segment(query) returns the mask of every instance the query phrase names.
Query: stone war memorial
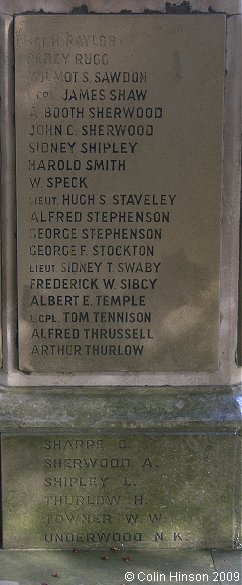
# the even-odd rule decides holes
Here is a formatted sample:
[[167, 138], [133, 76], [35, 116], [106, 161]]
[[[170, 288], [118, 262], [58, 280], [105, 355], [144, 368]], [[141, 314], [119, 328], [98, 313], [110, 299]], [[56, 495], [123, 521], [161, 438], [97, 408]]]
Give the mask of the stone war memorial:
[[196, 0], [167, 2], [163, 0], [10, 1], [0, 0], [1, 56], [1, 353], [0, 392], [2, 549], [149, 549], [237, 549], [241, 540], [241, 412], [240, 223], [240, 44], [241, 8], [239, 0]]

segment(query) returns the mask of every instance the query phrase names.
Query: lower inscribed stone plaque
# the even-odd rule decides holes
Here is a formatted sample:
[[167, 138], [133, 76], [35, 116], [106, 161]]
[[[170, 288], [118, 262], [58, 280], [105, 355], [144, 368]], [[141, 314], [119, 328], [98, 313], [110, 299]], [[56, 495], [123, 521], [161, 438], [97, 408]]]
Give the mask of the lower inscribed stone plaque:
[[24, 15], [15, 17], [16, 129], [18, 227], [19, 349], [19, 369], [38, 372], [207, 371], [216, 370], [218, 357], [220, 224], [220, 207], [222, 176], [222, 149], [225, 15], [99, 15]]
[[233, 512], [234, 472], [234, 435], [224, 434], [149, 433], [142, 435], [88, 434], [82, 435], [4, 435], [2, 445], [3, 467], [3, 542], [5, 548], [102, 548], [106, 547], [147, 548], [199, 548], [215, 546], [232, 548], [234, 523]]

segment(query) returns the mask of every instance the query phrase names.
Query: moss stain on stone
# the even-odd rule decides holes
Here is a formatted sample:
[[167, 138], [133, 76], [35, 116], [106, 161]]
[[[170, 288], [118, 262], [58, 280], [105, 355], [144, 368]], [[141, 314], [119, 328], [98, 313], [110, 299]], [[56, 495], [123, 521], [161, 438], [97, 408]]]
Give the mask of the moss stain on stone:
[[191, 6], [189, 2], [185, 0], [183, 0], [183, 2], [182, 3], [178, 5], [173, 3], [172, 5], [170, 2], [166, 2], [165, 8], [166, 12], [166, 14], [190, 14], [191, 12]]

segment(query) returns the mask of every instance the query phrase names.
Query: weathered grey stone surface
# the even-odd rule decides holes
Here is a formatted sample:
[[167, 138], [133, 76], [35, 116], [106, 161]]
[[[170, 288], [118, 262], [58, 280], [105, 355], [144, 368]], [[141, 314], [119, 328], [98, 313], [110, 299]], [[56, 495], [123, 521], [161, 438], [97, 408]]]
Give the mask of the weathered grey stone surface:
[[[220, 359], [218, 372], [209, 373], [201, 372], [192, 376], [183, 373], [150, 377], [133, 374], [127, 378], [108, 374], [95, 378], [95, 374], [81, 377], [61, 374], [57, 377], [45, 375], [37, 376], [18, 372], [15, 309], [16, 297], [15, 246], [14, 242], [15, 226], [13, 215], [9, 217], [14, 207], [14, 162], [11, 154], [15, 151], [13, 136], [13, 99], [12, 20], [6, 16], [1, 22], [2, 55], [9, 57], [1, 61], [1, 74], [7, 81], [1, 100], [3, 114], [1, 122], [4, 145], [8, 147], [3, 153], [3, 166], [8, 169], [4, 192], [6, 196], [2, 206], [4, 221], [4, 292], [3, 296], [4, 316], [4, 330], [8, 340], [4, 347], [4, 372], [1, 382], [15, 386], [11, 395], [3, 389], [0, 394], [2, 410], [1, 419], [1, 429], [10, 433], [43, 432], [45, 437], [51, 432], [88, 432], [94, 429], [98, 432], [118, 432], [121, 438], [127, 430], [130, 434], [135, 430], [170, 434], [167, 440], [171, 444], [176, 433], [182, 435], [181, 446], [198, 433], [200, 438], [196, 442], [199, 446], [208, 444], [210, 436], [216, 452], [225, 464], [221, 476], [231, 493], [231, 500], [225, 499], [227, 525], [219, 543], [227, 541], [228, 532], [235, 537], [235, 545], [239, 547], [239, 531], [240, 514], [238, 501], [241, 495], [240, 484], [240, 450], [238, 438], [241, 426], [241, 398], [236, 387], [232, 393], [230, 388], [216, 386], [240, 379], [235, 363], [237, 304], [237, 290], [239, 158], [238, 115], [239, 53], [240, 17], [230, 15], [240, 13], [240, 2], [215, 1], [167, 2], [152, 0], [146, 3], [137, 2], [89, 1], [83, 5], [73, 6], [73, 2], [5, 2], [0, 0], [0, 9], [10, 13], [29, 10], [56, 11], [61, 10], [83, 15], [89, 11], [118, 12], [125, 10], [142, 13], [146, 10], [157, 10], [169, 13], [190, 14], [195, 10], [206, 12], [217, 11], [230, 14], [226, 21], [227, 33], [225, 95], [224, 149], [225, 153], [222, 226]], [[188, 391], [185, 384], [200, 384], [210, 384], [210, 388], [198, 387]], [[19, 574], [2, 574], [0, 578], [21, 580]], [[179, 389], [170, 386], [162, 389], [156, 386], [166, 383], [184, 385]], [[19, 389], [18, 385], [36, 385], [35, 390]], [[88, 384], [89, 388], [71, 388], [70, 385]], [[228, 484], [232, 460], [233, 472], [232, 483]], [[202, 469], [206, 472], [208, 462], [200, 460]], [[233, 507], [234, 516], [227, 513], [229, 505]], [[7, 567], [6, 558], [2, 556], [4, 571]], [[99, 383], [103, 388], [93, 388], [89, 386]], [[67, 385], [66, 391], [57, 387], [63, 384]], [[134, 388], [140, 384], [154, 387]], [[140, 463], [140, 457], [136, 457], [135, 466]], [[227, 445], [221, 454], [221, 444]], [[85, 585], [91, 577], [86, 575]], [[214, 492], [218, 488], [214, 481]], [[234, 497], [238, 502], [234, 508]], [[10, 449], [10, 459], [14, 452]], [[80, 567], [79, 558], [76, 568]], [[226, 567], [226, 563], [217, 566]], [[42, 389], [42, 384], [49, 387]], [[103, 387], [109, 384], [109, 389]]]
[[137, 0], [119, 0], [118, 4], [116, 0], [86, 0], [82, 3], [75, 0], [0, 0], [0, 10], [5, 13], [10, 14], [20, 13], [26, 11], [37, 12], [42, 11], [47, 13], [52, 12], [69, 12], [75, 14], [100, 11], [118, 13], [121, 11], [140, 13], [147, 11], [158, 13], [176, 14], [189, 14], [194, 12], [209, 13], [215, 12], [228, 14], [240, 14], [241, 10], [240, 0], [181, 0], [172, 0], [172, 2], [167, 2], [167, 0], [149, 0], [149, 2]]
[[2, 435], [3, 510], [3, 548], [57, 548], [71, 549], [76, 546], [82, 549], [102, 548], [104, 544], [132, 549], [141, 548], [207, 548], [211, 547], [232, 548], [234, 540], [234, 507], [232, 495], [235, 489], [237, 476], [235, 455], [238, 439], [234, 433], [208, 433], [190, 432], [145, 434], [137, 433], [93, 433], [89, 430], [89, 434]]
[[[0, 314], [0, 369], [2, 366], [2, 314]], [[1, 273], [0, 275], [0, 287], [1, 285]], [[1, 294], [0, 296], [0, 302], [1, 300]]]
[[238, 327], [238, 358], [237, 356], [238, 361], [238, 365], [242, 366], [242, 208], [241, 211], [241, 227], [240, 248], [240, 261], [239, 272], [240, 276], [239, 287], [239, 308]]
[[5, 388], [1, 388], [0, 395], [0, 427], [2, 432], [24, 430], [45, 431], [49, 429], [61, 431], [64, 427], [74, 431], [93, 429], [158, 429], [177, 429], [186, 427], [190, 429], [205, 430], [221, 430], [232, 429], [239, 432], [241, 425], [242, 399], [240, 386], [219, 388], [214, 387], [178, 388], [170, 387], [156, 388], [114, 387], [105, 388], [36, 388], [32, 389], [14, 388], [10, 392]]
[[[152, 553], [147, 551], [138, 551], [128, 554], [121, 551], [111, 551], [106, 549], [102, 551], [74, 553], [66, 551], [0, 551], [0, 564], [1, 568], [0, 577], [7, 579], [18, 579], [19, 585], [40, 585], [40, 583], [47, 583], [51, 585], [57, 582], [72, 585], [106, 585], [127, 583], [125, 576], [126, 572], [134, 573], [133, 585], [140, 585], [143, 575], [138, 579], [139, 572], [143, 572], [150, 579], [158, 574], [165, 575], [166, 580], [160, 580], [171, 585], [176, 581], [170, 578], [170, 572], [173, 576], [177, 573], [197, 575], [204, 575], [208, 585], [214, 585], [217, 570], [225, 570], [228, 575], [232, 572], [233, 576], [231, 581], [232, 585], [238, 585], [237, 572], [241, 580], [241, 553], [237, 552], [228, 553], [228, 551], [219, 552], [209, 551], [198, 552], [182, 551], [157, 551]], [[56, 573], [60, 575], [59, 579], [51, 576]], [[124, 561], [129, 556], [130, 560]]]
[[0, 583], [0, 585], [19, 585], [19, 583], [15, 581], [14, 582], [12, 581], [5, 581], [1, 580]]
[[[154, 15], [104, 16], [26, 16], [15, 18], [15, 73], [18, 227], [19, 367], [26, 372], [109, 372], [216, 371], [218, 366], [220, 230], [222, 176], [222, 141], [225, 31], [225, 15], [170, 16], [158, 18]], [[90, 39], [87, 58], [83, 52], [83, 33]], [[120, 126], [125, 130], [120, 139]]]
[[[240, 52], [239, 47], [240, 31], [240, 18], [232, 15], [239, 14], [241, 7], [239, 1], [228, 2], [221, 0], [211, 2], [196, 0], [188, 2], [166, 2], [154, 0], [141, 3], [135, 0], [125, 0], [119, 3], [102, 0], [98, 2], [92, 1], [77, 6], [72, 2], [31, 2], [23, 0], [19, 2], [7, 2], [3, 0], [0, 4], [0, 10], [9, 14], [25, 12], [29, 10], [45, 12], [60, 10], [64, 13], [85, 14], [89, 11], [94, 12], [119, 12], [124, 10], [139, 14], [152, 12], [193, 16], [195, 13], [200, 18], [200, 11], [204, 14], [210, 14], [212, 19], [216, 12], [227, 15], [227, 34], [225, 94], [225, 104], [226, 114], [225, 118], [224, 147], [225, 156], [224, 165], [224, 181], [222, 230], [221, 234], [222, 244], [221, 269], [221, 310], [219, 356], [219, 370], [212, 372], [199, 372], [195, 374], [184, 372], [178, 374], [174, 372], [158, 374], [152, 374], [154, 384], [216, 384], [237, 383], [241, 377], [235, 361], [235, 354], [237, 343], [236, 323], [237, 319], [237, 284], [238, 280], [237, 265], [238, 252], [239, 182], [239, 136], [238, 115], [239, 111], [238, 88], [240, 73]], [[13, 221], [9, 222], [9, 213], [4, 213], [4, 230], [6, 231], [3, 251], [4, 265], [4, 283], [8, 283], [4, 288], [3, 304], [5, 309], [4, 314], [4, 336], [8, 330], [7, 341], [4, 345], [4, 365], [1, 382], [9, 385], [36, 386], [42, 383], [46, 384], [79, 385], [91, 385], [97, 383], [97, 376], [92, 372], [88, 376], [84, 374], [72, 376], [68, 374], [35, 375], [29, 376], [24, 372], [18, 372], [17, 348], [15, 343], [16, 325], [14, 308], [16, 300], [15, 255], [14, 234], [16, 230]], [[1, 72], [8, 80], [6, 95], [0, 96], [4, 107], [2, 139], [7, 136], [9, 149], [8, 155], [15, 151], [13, 136], [14, 128], [12, 122], [14, 114], [13, 101], [13, 92], [12, 23], [10, 18], [4, 17], [6, 28], [2, 35], [2, 54], [9, 53]], [[3, 209], [13, 210], [15, 205], [14, 182], [15, 168], [13, 158], [7, 156], [4, 160], [4, 167], [7, 171], [9, 190], [3, 189], [7, 199], [3, 202]], [[114, 379], [120, 384], [127, 383], [132, 386], [136, 383], [143, 385], [150, 384], [150, 375], [144, 374], [114, 376], [105, 373], [99, 377], [98, 383], [111, 385]], [[233, 217], [233, 230], [230, 229]], [[9, 269], [5, 271], [6, 263]], [[6, 320], [6, 310], [8, 315]]]
[[0, 585], [19, 585], [19, 583], [15, 581], [14, 582], [12, 581], [5, 581], [1, 580], [0, 583]]
[[[0, 396], [1, 430], [10, 433], [3, 443], [5, 516], [5, 546], [43, 546], [42, 535], [46, 528], [46, 517], [49, 513], [48, 533], [58, 533], [60, 525], [64, 526], [66, 519], [52, 517], [62, 514], [63, 506], [58, 506], [58, 514], [53, 499], [43, 506], [43, 497], [50, 495], [85, 495], [87, 487], [80, 488], [76, 491], [66, 487], [62, 490], [43, 485], [43, 477], [63, 477], [61, 466], [59, 470], [43, 469], [43, 458], [50, 459], [48, 445], [43, 451], [41, 445], [68, 430], [69, 438], [85, 432], [85, 439], [91, 436], [108, 439], [105, 458], [117, 458], [117, 441], [125, 441], [132, 436], [131, 450], [132, 474], [124, 474], [124, 468], [120, 469], [117, 477], [109, 470], [105, 477], [111, 477], [112, 495], [122, 495], [122, 503], [119, 509], [121, 516], [126, 513], [136, 514], [133, 496], [146, 493], [148, 488], [147, 510], [141, 512], [141, 524], [149, 541], [150, 536], [144, 514], [151, 513], [156, 501], [161, 514], [166, 508], [166, 541], [160, 541], [160, 546], [224, 546], [233, 547], [233, 539], [240, 530], [240, 512], [239, 508], [240, 494], [240, 444], [238, 435], [241, 427], [241, 398], [238, 387], [232, 394], [229, 388], [222, 390], [200, 388], [194, 389], [136, 389], [132, 388], [90, 389], [63, 389], [15, 390], [10, 393], [3, 389]], [[104, 477], [100, 472], [82, 472], [66, 467], [65, 477], [83, 478], [83, 482], [102, 481], [90, 479]], [[189, 540], [171, 543], [168, 522], [174, 527], [173, 533], [178, 531], [178, 518], [189, 533], [184, 536]], [[221, 523], [221, 530], [215, 532], [213, 544], [211, 538], [214, 512], [217, 526]], [[136, 495], [136, 486], [122, 486], [119, 482], [125, 477], [129, 478], [126, 483], [138, 482]], [[163, 479], [156, 475], [157, 468], [152, 466], [162, 462]], [[144, 476], [142, 466], [148, 452], [153, 455], [153, 463], [147, 459]], [[95, 497], [102, 494], [95, 484], [91, 489]], [[57, 453], [54, 449], [54, 459], [63, 459], [63, 454]], [[118, 449], [124, 459], [129, 449]], [[224, 502], [223, 507], [216, 507], [218, 495], [220, 500]], [[183, 491], [191, 481], [188, 497]], [[165, 490], [161, 500], [158, 485]], [[93, 504], [89, 504], [88, 512], [93, 514]], [[100, 532], [100, 517], [98, 519], [96, 532]], [[93, 458], [99, 461], [101, 449]], [[165, 493], [172, 494], [173, 505]], [[118, 516], [113, 515], [112, 521], [114, 526]], [[35, 433], [28, 438], [25, 431]], [[67, 448], [68, 454], [67, 459], [73, 459]], [[206, 530], [201, 529], [205, 522]], [[75, 546], [74, 542], [66, 545]], [[104, 490], [108, 496], [109, 490]]]

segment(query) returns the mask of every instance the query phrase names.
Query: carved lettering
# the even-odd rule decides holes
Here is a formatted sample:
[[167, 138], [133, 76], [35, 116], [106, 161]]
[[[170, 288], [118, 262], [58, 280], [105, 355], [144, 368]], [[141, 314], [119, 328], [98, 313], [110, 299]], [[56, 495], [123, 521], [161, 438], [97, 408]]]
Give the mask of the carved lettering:
[[[187, 21], [173, 30], [166, 19], [146, 19], [141, 15], [134, 16], [132, 37], [129, 32], [126, 17], [119, 15], [118, 34], [110, 33], [110, 14], [98, 19], [83, 15], [67, 19], [63, 14], [55, 18], [26, 15], [16, 18], [15, 37], [18, 234], [19, 298], [19, 365], [25, 371], [52, 373], [114, 372], [121, 376], [124, 371], [142, 374], [175, 371], [209, 371], [217, 369], [217, 350], [219, 274], [219, 230], [221, 178], [214, 170], [222, 166], [222, 118], [223, 72], [222, 31], [220, 23], [214, 34], [197, 18], [198, 35]], [[177, 73], [177, 44], [184, 73]], [[210, 48], [214, 58], [208, 61], [203, 47]], [[76, 289], [88, 293], [88, 300], [81, 294], [73, 294]], [[211, 334], [207, 335], [206, 318], [208, 313]], [[146, 470], [154, 463], [147, 459], [143, 466]], [[191, 50], [188, 57], [186, 40], [189, 36]], [[181, 338], [186, 331], [186, 344]], [[194, 101], [191, 86], [197, 97]]]

